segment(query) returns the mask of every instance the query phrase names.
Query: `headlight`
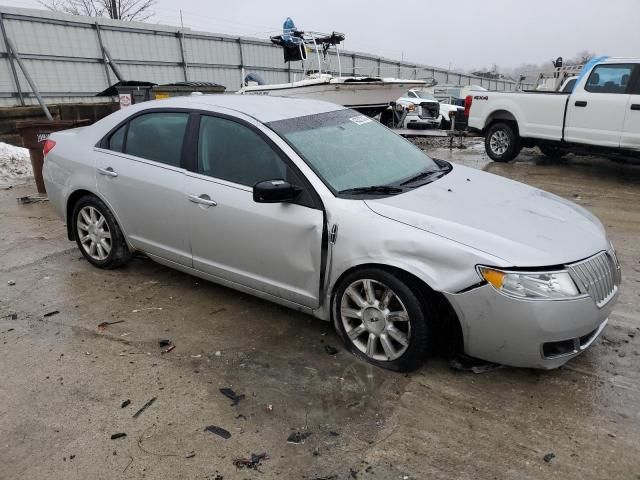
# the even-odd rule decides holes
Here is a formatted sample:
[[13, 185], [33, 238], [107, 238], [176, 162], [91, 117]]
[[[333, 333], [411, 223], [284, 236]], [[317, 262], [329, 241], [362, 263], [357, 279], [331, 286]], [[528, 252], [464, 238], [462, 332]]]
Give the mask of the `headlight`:
[[487, 267], [478, 267], [478, 271], [482, 278], [492, 285], [495, 289], [509, 296], [532, 300], [569, 299], [583, 296], [567, 271], [543, 272], [524, 272], [504, 271]]

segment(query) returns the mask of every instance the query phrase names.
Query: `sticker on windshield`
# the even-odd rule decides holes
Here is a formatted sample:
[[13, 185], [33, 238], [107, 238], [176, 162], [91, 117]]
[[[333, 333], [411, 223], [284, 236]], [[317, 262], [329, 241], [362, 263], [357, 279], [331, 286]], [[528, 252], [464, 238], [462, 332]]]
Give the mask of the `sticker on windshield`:
[[349, 119], [349, 120], [358, 125], [362, 125], [368, 123], [372, 121], [369, 117], [362, 115], [354, 117], [353, 117]]

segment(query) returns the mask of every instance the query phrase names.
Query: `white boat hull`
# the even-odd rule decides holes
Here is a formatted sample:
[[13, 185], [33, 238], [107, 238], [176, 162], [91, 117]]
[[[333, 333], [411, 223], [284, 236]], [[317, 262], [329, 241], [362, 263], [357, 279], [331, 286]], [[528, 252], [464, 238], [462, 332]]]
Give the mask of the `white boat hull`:
[[368, 81], [364, 80], [351, 81], [347, 78], [334, 78], [329, 80], [321, 79], [311, 79], [285, 84], [252, 86], [244, 88], [237, 93], [251, 95], [266, 95], [321, 100], [356, 109], [367, 109], [378, 110], [386, 108], [389, 104], [405, 94], [410, 89], [425, 85], [424, 81], [417, 80], [385, 79]]

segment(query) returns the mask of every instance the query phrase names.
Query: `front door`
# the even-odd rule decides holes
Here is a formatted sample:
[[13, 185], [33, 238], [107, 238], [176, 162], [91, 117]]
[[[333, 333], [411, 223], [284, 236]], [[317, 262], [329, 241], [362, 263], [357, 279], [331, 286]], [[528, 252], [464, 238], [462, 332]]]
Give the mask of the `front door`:
[[136, 116], [113, 133], [96, 151], [96, 172], [98, 193], [107, 201], [131, 244], [137, 249], [191, 267], [191, 254], [188, 243], [188, 223], [185, 217], [186, 206], [184, 201], [185, 171], [181, 166], [182, 147], [189, 114], [182, 112], [155, 112]]
[[[231, 282], [311, 308], [318, 306], [322, 256], [323, 212], [312, 192], [289, 161], [256, 127], [230, 118], [205, 115], [200, 116], [196, 171], [187, 173], [186, 190], [189, 205], [190, 233], [194, 268]], [[254, 201], [252, 188], [258, 181], [282, 179], [302, 187], [303, 191], [295, 203], [258, 203]]]
[[621, 134], [625, 118], [629, 97], [627, 92], [634, 68], [634, 64], [600, 64], [595, 67], [589, 75], [584, 88], [571, 95], [567, 107], [565, 130], [565, 141], [618, 148], [620, 146]]

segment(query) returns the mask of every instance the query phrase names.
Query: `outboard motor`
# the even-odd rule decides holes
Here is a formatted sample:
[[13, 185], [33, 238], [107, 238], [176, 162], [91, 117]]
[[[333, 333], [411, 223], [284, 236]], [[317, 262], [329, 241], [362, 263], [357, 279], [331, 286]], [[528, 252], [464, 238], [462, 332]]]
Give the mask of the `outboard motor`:
[[267, 84], [266, 83], [262, 78], [262, 77], [255, 73], [250, 73], [245, 76], [244, 81], [244, 86], [263, 85]]

